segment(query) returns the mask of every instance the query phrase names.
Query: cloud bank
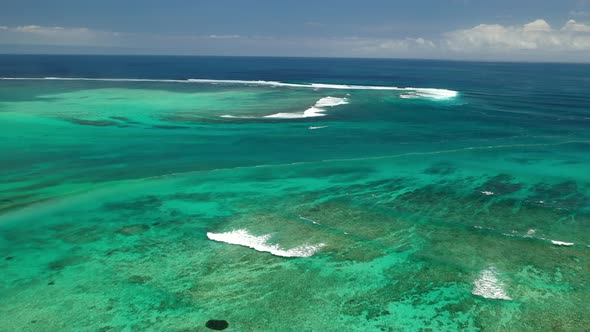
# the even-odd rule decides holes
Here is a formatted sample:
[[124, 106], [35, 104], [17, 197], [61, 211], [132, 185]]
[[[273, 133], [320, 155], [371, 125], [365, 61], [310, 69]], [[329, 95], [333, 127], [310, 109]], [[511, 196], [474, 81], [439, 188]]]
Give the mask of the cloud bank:
[[564, 26], [559, 29], [554, 29], [542, 18], [520, 26], [504, 26], [496, 24], [481, 24], [469, 29], [453, 31], [445, 34], [442, 47], [446, 47], [453, 52], [482, 52], [507, 53], [522, 51], [557, 52], [584, 51], [590, 51], [590, 25], [579, 23], [574, 20], [567, 21]]
[[119, 41], [121, 34], [114, 32], [94, 30], [86, 28], [68, 28], [57, 26], [48, 26], [27, 25], [14, 27], [0, 26], [0, 44], [35, 45], [63, 45], [86, 46], [115, 46], [120, 45]]
[[164, 35], [130, 34], [81, 28], [52, 27], [33, 25], [10, 27], [0, 25], [0, 44], [23, 45], [34, 45], [108, 47], [115, 50], [120, 49], [122, 53], [153, 54], [240, 55], [310, 56], [363, 57], [393, 57], [489, 60], [572, 61], [590, 61], [590, 25], [571, 19], [557, 29], [541, 18], [525, 24], [509, 26], [497, 24], [480, 24], [469, 28], [446, 32], [438, 36], [424, 37], [418, 36], [402, 38], [379, 38], [362, 36], [306, 37], [248, 36], [236, 34], [208, 34]]

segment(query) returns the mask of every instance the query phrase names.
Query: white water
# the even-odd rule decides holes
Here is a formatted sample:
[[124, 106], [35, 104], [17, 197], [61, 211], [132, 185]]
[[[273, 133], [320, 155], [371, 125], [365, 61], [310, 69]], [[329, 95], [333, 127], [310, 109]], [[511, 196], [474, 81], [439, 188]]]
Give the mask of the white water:
[[268, 242], [272, 236], [270, 234], [258, 236], [250, 234], [245, 228], [223, 233], [214, 233], [208, 232], [207, 236], [210, 240], [232, 244], [243, 246], [262, 252], [268, 252], [276, 256], [287, 257], [311, 257], [325, 245], [322, 243], [315, 245], [304, 245], [287, 250], [283, 249], [277, 244], [269, 244]]
[[509, 300], [513, 299], [507, 295], [503, 287], [503, 283], [497, 277], [498, 273], [494, 267], [490, 267], [480, 272], [478, 279], [474, 280], [474, 286], [472, 292], [473, 295], [479, 296], [490, 299]]
[[379, 90], [402, 91], [409, 91], [399, 97], [404, 98], [423, 98], [441, 100], [454, 98], [458, 95], [457, 91], [445, 89], [384, 86], [371, 86], [357, 85], [335, 84], [309, 83], [287, 83], [275, 81], [251, 80], [226, 80], [204, 79], [188, 79], [184, 80], [170, 79], [146, 79], [124, 78], [77, 78], [55, 77], [29, 78], [17, 77], [2, 77], [0, 80], [50, 80], [73, 81], [100, 81], [123, 82], [152, 82], [175, 83], [197, 83], [220, 84], [266, 85], [267, 86], [304, 88], [323, 89], [358, 90]]
[[572, 246], [576, 243], [569, 242], [565, 242], [553, 240], [550, 240], [552, 244], [559, 246]]
[[341, 98], [328, 96], [320, 99], [316, 103], [316, 104], [303, 112], [282, 113], [278, 113], [270, 115], [264, 116], [264, 118], [273, 118], [286, 119], [303, 118], [325, 116], [326, 107], [332, 107], [349, 103], [346, 98]]

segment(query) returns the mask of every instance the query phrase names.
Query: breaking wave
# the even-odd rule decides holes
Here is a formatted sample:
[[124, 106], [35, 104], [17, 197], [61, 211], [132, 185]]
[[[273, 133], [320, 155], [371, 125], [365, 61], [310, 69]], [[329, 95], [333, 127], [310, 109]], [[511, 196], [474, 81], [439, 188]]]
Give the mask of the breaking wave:
[[207, 236], [210, 240], [243, 246], [262, 252], [267, 252], [276, 256], [287, 257], [311, 257], [326, 244], [321, 243], [316, 245], [304, 245], [287, 250], [282, 248], [277, 244], [269, 244], [268, 241], [271, 237], [270, 234], [258, 236], [250, 234], [245, 228], [223, 233], [214, 233], [208, 232]]
[[576, 243], [570, 242], [566, 242], [554, 240], [550, 240], [551, 243], [558, 246], [572, 246]]
[[494, 267], [490, 267], [482, 271], [474, 282], [474, 286], [472, 292], [473, 295], [479, 296], [490, 299], [509, 300], [513, 299], [507, 295], [503, 287], [503, 283], [497, 278], [498, 272]]
[[281, 87], [308, 88], [317, 89], [363, 90], [378, 90], [405, 91], [405, 94], [400, 95], [401, 98], [423, 98], [441, 100], [454, 98], [458, 95], [457, 91], [446, 89], [385, 86], [352, 85], [342, 84], [306, 83], [290, 83], [275, 81], [253, 80], [231, 80], [199, 79], [149, 79], [127, 78], [80, 78], [52, 77], [32, 78], [2, 77], [0, 80], [49, 80], [72, 81], [96, 81], [119, 82], [151, 82], [174, 83], [192, 83], [225, 84], [258, 85]]
[[288, 119], [303, 118], [325, 116], [326, 107], [332, 107], [345, 104], [348, 104], [348, 100], [345, 98], [340, 98], [328, 96], [320, 99], [316, 103], [316, 104], [303, 112], [283, 113], [278, 113], [270, 115], [264, 116], [264, 118], [271, 118]]

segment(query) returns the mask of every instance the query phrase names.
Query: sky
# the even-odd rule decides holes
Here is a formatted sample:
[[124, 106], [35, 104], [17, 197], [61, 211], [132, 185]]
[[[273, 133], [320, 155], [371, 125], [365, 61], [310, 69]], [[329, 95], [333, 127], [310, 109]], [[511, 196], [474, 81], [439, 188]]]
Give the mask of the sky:
[[143, 0], [0, 0], [0, 53], [121, 54], [172, 55], [279, 56], [391, 58], [428, 58], [462, 60], [590, 62], [590, 0], [371, 0], [296, 0], [169, 0], [165, 1]]

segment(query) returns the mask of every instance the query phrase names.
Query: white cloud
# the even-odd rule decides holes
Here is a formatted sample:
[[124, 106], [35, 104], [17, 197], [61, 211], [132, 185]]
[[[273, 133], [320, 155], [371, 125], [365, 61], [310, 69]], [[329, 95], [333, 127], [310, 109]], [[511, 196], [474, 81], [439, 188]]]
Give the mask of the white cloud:
[[208, 38], [213, 39], [236, 39], [241, 38], [241, 36], [236, 34], [230, 35], [219, 35], [211, 34], [213, 35], [209, 35]]
[[516, 26], [509, 26], [497, 24], [482, 24], [466, 29], [452, 31], [436, 37], [389, 38], [377, 37], [369, 37], [375, 33], [361, 32], [370, 36], [337, 37], [311, 36], [303, 37], [255, 36], [243, 36], [236, 34], [219, 34], [203, 35], [181, 34], [135, 34], [69, 27], [28, 25], [14, 27], [0, 26], [0, 44], [63, 46], [91, 46], [93, 50], [102, 47], [111, 51], [144, 54], [194, 54], [304, 56], [367, 57], [439, 58], [501, 60], [515, 60], [590, 61], [590, 25], [569, 19], [561, 28], [552, 28], [548, 22], [540, 18], [528, 23]]
[[414, 51], [426, 49], [435, 48], [435, 44], [431, 41], [423, 38], [406, 38], [404, 39], [387, 39], [379, 40], [367, 39], [366, 42], [369, 45], [364, 48], [367, 51], [375, 50], [374, 51], [390, 52], [403, 51]]
[[68, 28], [57, 26], [50, 26], [24, 25], [26, 26], [8, 27], [0, 27], [0, 44], [44, 45], [64, 45], [87, 46], [114, 46], [118, 45], [118, 41], [119, 33], [106, 31], [93, 30], [86, 28]]
[[545, 21], [546, 20], [540, 19], [535, 20], [535, 21], [528, 23], [523, 26], [523, 31], [526, 32], [549, 32], [552, 30], [551, 26]]
[[582, 24], [584, 23], [579, 23], [574, 20], [569, 20], [564, 26], [562, 29], [564, 31], [577, 32], [581, 32], [590, 33], [590, 25]]
[[451, 51], [460, 52], [513, 52], [523, 50], [532, 50], [541, 52], [590, 51], [590, 26], [570, 20], [560, 29], [553, 29], [545, 20], [539, 19], [521, 26], [504, 26], [496, 24], [481, 24], [470, 29], [458, 30], [447, 33], [443, 41]]

